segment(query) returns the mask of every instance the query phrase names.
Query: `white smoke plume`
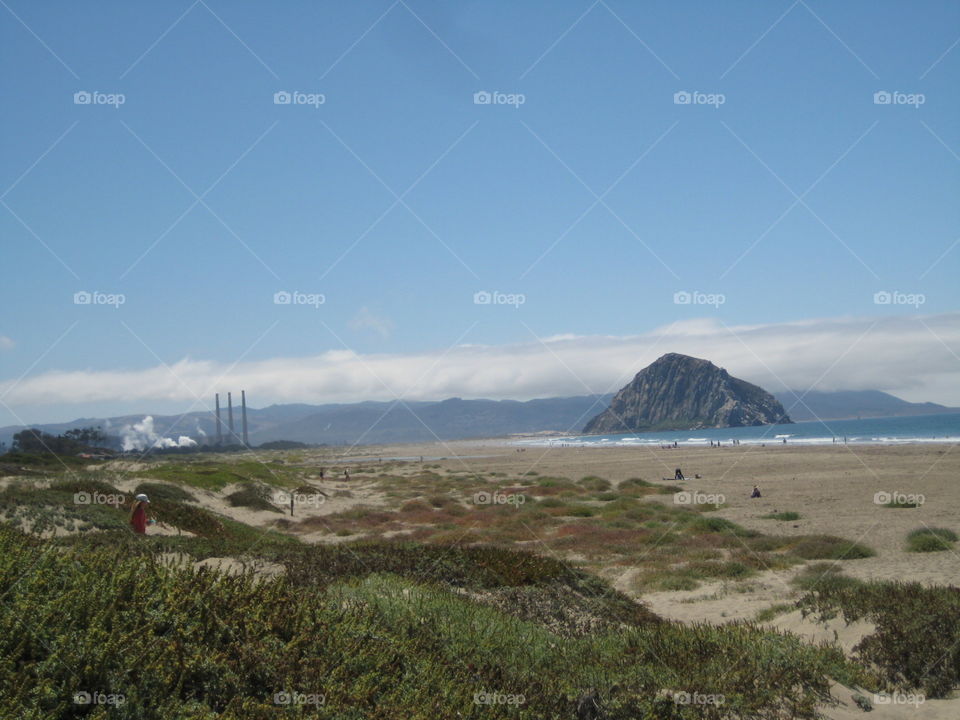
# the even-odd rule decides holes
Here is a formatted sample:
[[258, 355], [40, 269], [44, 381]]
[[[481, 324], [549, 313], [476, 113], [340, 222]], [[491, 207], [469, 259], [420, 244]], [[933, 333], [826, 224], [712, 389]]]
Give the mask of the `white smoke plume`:
[[176, 440], [159, 435], [154, 428], [154, 420], [152, 416], [146, 416], [143, 420], [132, 425], [124, 426], [121, 432], [122, 447], [123, 451], [142, 451], [148, 449], [185, 448], [198, 445], [192, 438], [182, 435]]

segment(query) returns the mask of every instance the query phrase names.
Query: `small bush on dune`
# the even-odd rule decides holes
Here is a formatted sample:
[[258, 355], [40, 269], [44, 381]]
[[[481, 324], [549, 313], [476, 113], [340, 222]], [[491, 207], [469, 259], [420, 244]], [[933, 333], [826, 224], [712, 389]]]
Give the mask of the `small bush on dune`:
[[702, 533], [721, 533], [741, 537], [751, 537], [760, 534], [755, 531], [749, 530], [723, 518], [715, 517], [706, 517], [700, 516], [694, 518], [687, 526], [687, 530], [691, 532]]
[[236, 507], [246, 507], [257, 510], [262, 510], [274, 512], [283, 512], [270, 502], [271, 490], [266, 486], [252, 482], [241, 484], [241, 487], [226, 496], [226, 499], [229, 504]]
[[802, 517], [799, 513], [792, 511], [785, 511], [787, 512], [772, 513], [760, 516], [763, 519], [770, 519], [780, 521], [794, 521], [798, 520]]
[[146, 493], [152, 502], [162, 500], [177, 502], [195, 501], [196, 497], [178, 485], [163, 483], [145, 482], [138, 485], [133, 494]]
[[930, 552], [950, 550], [958, 538], [957, 534], [951, 530], [943, 528], [920, 528], [910, 532], [907, 537], [907, 552]]
[[905, 500], [894, 499], [885, 504], [883, 507], [897, 509], [909, 509], [918, 507], [917, 503], [913, 502], [909, 502]]
[[585, 489], [591, 491], [604, 491], [608, 490], [612, 487], [609, 481], [596, 476], [585, 476], [580, 480], [578, 484]]
[[876, 552], [864, 545], [840, 538], [827, 535], [811, 535], [796, 538], [790, 548], [790, 552], [806, 560], [823, 559], [843, 560], [860, 559], [874, 556]]

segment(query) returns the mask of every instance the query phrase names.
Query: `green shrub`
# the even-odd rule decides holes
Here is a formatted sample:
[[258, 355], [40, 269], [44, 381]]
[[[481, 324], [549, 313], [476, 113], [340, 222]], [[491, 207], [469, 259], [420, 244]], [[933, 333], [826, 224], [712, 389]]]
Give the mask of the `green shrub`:
[[943, 528], [920, 528], [910, 532], [907, 537], [907, 552], [930, 552], [950, 550], [958, 538], [957, 534], [951, 530]]
[[876, 555], [875, 551], [864, 545], [840, 538], [827, 535], [812, 535], [796, 538], [789, 551], [805, 560], [824, 559], [843, 560], [867, 558]]
[[143, 493], [147, 494], [151, 501], [164, 500], [176, 502], [195, 501], [196, 497], [178, 485], [163, 483], [144, 482], [138, 485], [134, 491], [134, 494], [138, 494]]
[[803, 611], [821, 617], [831, 617], [839, 612], [848, 623], [865, 618], [876, 625], [876, 631], [863, 639], [854, 649], [863, 661], [879, 669], [884, 680], [894, 687], [920, 691], [932, 698], [944, 697], [960, 684], [960, 589], [953, 587], [927, 587], [917, 583], [883, 582], [862, 582], [849, 579], [841, 583], [820, 583], [799, 602]]
[[904, 500], [892, 499], [882, 507], [898, 509], [906, 509], [915, 508], [919, 505], [915, 502], [909, 502]]
[[596, 476], [585, 476], [580, 480], [578, 484], [585, 489], [591, 491], [604, 491], [608, 490], [612, 487], [609, 481]]
[[269, 487], [255, 482], [248, 482], [242, 484], [238, 489], [229, 494], [225, 498], [230, 505], [237, 507], [247, 507], [252, 509], [270, 511], [280, 513], [282, 511], [270, 502], [272, 492]]
[[798, 520], [802, 517], [799, 513], [792, 511], [785, 511], [787, 512], [772, 513], [760, 516], [763, 519], [770, 519], [780, 521], [794, 521]]

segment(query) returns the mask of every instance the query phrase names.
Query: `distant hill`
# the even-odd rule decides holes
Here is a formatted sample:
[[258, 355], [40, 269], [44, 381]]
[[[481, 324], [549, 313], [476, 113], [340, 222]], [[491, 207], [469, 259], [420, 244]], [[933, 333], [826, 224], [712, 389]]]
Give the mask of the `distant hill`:
[[586, 419], [610, 401], [608, 395], [514, 401], [470, 400], [454, 398], [438, 402], [369, 402], [347, 405], [323, 406], [307, 416], [265, 430], [257, 435], [257, 440], [284, 439], [306, 442], [361, 443], [421, 442], [473, 437], [488, 437], [547, 431], [576, 432]]
[[584, 433], [618, 433], [665, 429], [692, 429], [751, 426], [791, 422], [780, 402], [762, 388], [732, 376], [725, 370], [706, 360], [669, 352], [636, 374], [633, 380], [615, 395], [609, 408], [592, 419], [584, 428]]
[[789, 391], [775, 394], [776, 398], [781, 402], [795, 421], [805, 421], [818, 419], [829, 420], [857, 418], [908, 416], [960, 412], [960, 408], [953, 408], [930, 402], [920, 403], [908, 402], [888, 393], [876, 390], [865, 390], [861, 391], [810, 391], [805, 394], [801, 391]]
[[[467, 400], [456, 398], [431, 402], [371, 402], [319, 405], [297, 404], [275, 405], [260, 409], [248, 408], [249, 439], [252, 445], [279, 440], [297, 441], [312, 444], [371, 444], [431, 441], [549, 431], [576, 433], [586, 420], [609, 403], [611, 394], [519, 401]], [[158, 436], [175, 438], [185, 434], [200, 442], [213, 442], [216, 437], [216, 423], [214, 413], [203, 411], [182, 415], [153, 415], [153, 429]], [[144, 414], [107, 418], [85, 418], [63, 423], [30, 425], [52, 434], [59, 434], [76, 427], [101, 426], [112, 436], [122, 435], [124, 427], [132, 426], [144, 420]], [[12, 435], [24, 428], [20, 426], [0, 427], [0, 442], [10, 444]], [[234, 406], [234, 432], [238, 437], [241, 432], [240, 410]], [[228, 434], [226, 409], [222, 407], [223, 433], [226, 443]]]

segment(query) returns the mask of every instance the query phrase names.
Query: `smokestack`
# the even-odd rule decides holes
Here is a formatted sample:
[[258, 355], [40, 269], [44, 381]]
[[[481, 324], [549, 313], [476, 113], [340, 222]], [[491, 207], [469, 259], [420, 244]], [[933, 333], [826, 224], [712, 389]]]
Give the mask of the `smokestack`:
[[248, 436], [247, 413], [245, 395], [245, 390], [241, 390], [242, 412], [242, 425], [243, 443], [245, 447], [249, 447]]
[[232, 393], [228, 391], [228, 428], [230, 443], [232, 444], [235, 438], [232, 401]]
[[222, 445], [222, 426], [220, 405], [219, 398], [219, 393], [215, 393], [216, 415], [216, 423], [217, 445]]

